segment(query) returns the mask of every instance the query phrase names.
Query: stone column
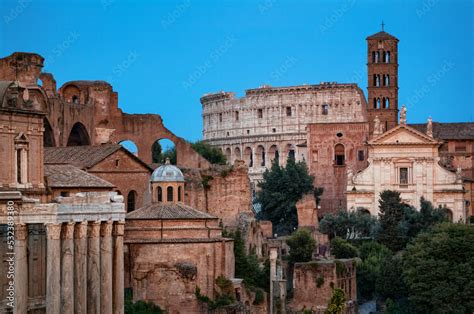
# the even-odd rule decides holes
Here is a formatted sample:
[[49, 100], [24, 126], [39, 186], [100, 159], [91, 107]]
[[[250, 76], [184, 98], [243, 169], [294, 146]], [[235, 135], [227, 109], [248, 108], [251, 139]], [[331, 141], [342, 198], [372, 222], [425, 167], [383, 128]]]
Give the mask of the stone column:
[[61, 268], [61, 311], [64, 313], [73, 313], [74, 309], [74, 245], [73, 241], [74, 231], [75, 222], [70, 222], [62, 226], [62, 232], [61, 239], [62, 237], [61, 250], [62, 257]]
[[100, 314], [107, 314], [112, 313], [112, 297], [113, 293], [112, 284], [112, 237], [112, 221], [109, 220], [101, 225], [100, 238], [100, 297]]
[[27, 250], [28, 232], [26, 224], [16, 224], [14, 232], [15, 232], [15, 244], [14, 250], [15, 254], [14, 259], [15, 257], [15, 276], [14, 280], [15, 286], [15, 313], [22, 314], [27, 314], [28, 294], [28, 269]]
[[87, 220], [75, 225], [74, 244], [74, 285], [75, 289], [74, 302], [74, 312], [78, 314], [87, 314]]
[[114, 238], [113, 265], [113, 314], [124, 314], [124, 260], [123, 243], [124, 229], [125, 221], [119, 221], [114, 224], [113, 234]]
[[87, 264], [87, 313], [96, 314], [100, 313], [100, 221], [92, 222], [88, 227], [88, 241]]
[[278, 254], [278, 248], [276, 247], [271, 247], [270, 250], [269, 254], [270, 264], [270, 306], [269, 310], [270, 314], [274, 313], [273, 312], [274, 288], [274, 283], [276, 279], [276, 265]]
[[60, 242], [61, 224], [46, 224], [47, 238], [47, 269], [46, 290], [46, 313], [59, 314], [61, 306], [60, 293], [61, 295], [60, 286], [60, 250], [61, 240]]

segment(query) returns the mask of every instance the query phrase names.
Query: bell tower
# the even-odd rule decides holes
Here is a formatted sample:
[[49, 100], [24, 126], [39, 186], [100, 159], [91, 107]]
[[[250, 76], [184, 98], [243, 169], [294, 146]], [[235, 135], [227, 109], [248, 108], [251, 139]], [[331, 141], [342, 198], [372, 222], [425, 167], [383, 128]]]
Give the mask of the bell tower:
[[370, 134], [373, 133], [375, 116], [379, 118], [381, 128], [385, 131], [395, 127], [398, 123], [398, 39], [384, 31], [384, 24], [382, 21], [382, 29], [381, 31], [366, 38], [368, 50], [367, 49], [368, 85], [368, 116], [370, 128]]

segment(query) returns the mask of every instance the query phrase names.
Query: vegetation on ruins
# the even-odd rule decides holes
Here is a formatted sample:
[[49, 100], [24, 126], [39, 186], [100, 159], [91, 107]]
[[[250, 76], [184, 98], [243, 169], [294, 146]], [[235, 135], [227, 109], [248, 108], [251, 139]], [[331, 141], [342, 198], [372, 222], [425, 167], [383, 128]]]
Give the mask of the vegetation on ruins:
[[159, 141], [156, 141], [152, 146], [152, 162], [154, 163], [158, 163], [162, 164], [165, 163], [166, 159], [169, 158], [171, 164], [176, 164], [177, 160], [177, 156], [176, 149], [175, 147], [170, 148], [163, 151]]
[[[473, 228], [468, 225], [447, 224], [447, 208], [434, 208], [430, 201], [420, 198], [420, 211], [402, 202], [399, 191], [382, 191], [381, 196], [379, 217], [370, 217], [363, 211], [340, 211], [335, 214], [328, 214], [320, 222], [319, 230], [333, 238], [331, 242], [331, 253], [338, 258], [359, 256], [357, 267], [357, 283], [358, 299], [362, 301], [374, 299], [385, 304], [387, 313], [409, 313], [415, 305], [420, 312], [453, 312], [459, 308], [465, 313], [464, 307], [455, 307], [460, 303], [473, 305], [474, 297], [464, 292], [472, 283], [473, 274], [468, 264], [473, 265], [473, 240], [467, 240], [472, 236]], [[437, 306], [441, 301], [445, 307]], [[463, 247], [470, 244], [472, 248]]]
[[213, 164], [217, 164], [224, 165], [226, 164], [226, 158], [225, 156], [219, 148], [212, 146], [206, 142], [202, 141], [198, 141], [196, 142], [191, 144], [192, 148], [204, 158], [208, 161]]
[[269, 291], [270, 265], [269, 260], [266, 260], [262, 266], [259, 262], [255, 252], [250, 252], [250, 254], [246, 254], [245, 243], [240, 229], [233, 231], [228, 231], [224, 229], [223, 234], [224, 237], [234, 238], [235, 277], [243, 279], [244, 283], [248, 289], [256, 293], [256, 297], [263, 297], [263, 292], [258, 290]]
[[124, 313], [127, 314], [163, 314], [164, 312], [160, 307], [155, 304], [151, 302], [147, 302], [140, 300], [136, 302], [133, 302], [131, 293], [126, 293], [125, 296]]
[[261, 204], [262, 209], [258, 214], [258, 218], [264, 220], [271, 220], [274, 232], [279, 235], [287, 235], [292, 233], [297, 227], [297, 216], [296, 203], [305, 194], [314, 190], [313, 185], [313, 178], [309, 173], [305, 162], [295, 162], [294, 158], [288, 158], [286, 166], [280, 166], [276, 160], [272, 164], [271, 169], [264, 172], [263, 179], [258, 185], [260, 190], [257, 194], [257, 201]]
[[316, 246], [316, 242], [309, 231], [305, 229], [299, 229], [293, 233], [286, 241], [289, 247], [289, 260], [290, 264], [302, 262], [308, 262], [312, 259], [312, 255], [314, 251]]
[[319, 224], [319, 231], [324, 234], [327, 234], [330, 238], [337, 237], [346, 239], [363, 238], [372, 238], [376, 236], [378, 228], [377, 218], [362, 210], [353, 211], [349, 211], [341, 209], [336, 213], [330, 213], [326, 214]]
[[403, 273], [405, 282], [408, 288], [409, 299], [419, 313], [474, 313], [474, 226], [470, 225], [444, 223], [426, 232], [419, 235], [407, 248], [403, 258]]
[[350, 258], [358, 257], [359, 254], [357, 248], [354, 246], [348, 241], [344, 239], [338, 237], [334, 237], [336, 238], [332, 239], [330, 244], [331, 250], [332, 255], [339, 259]]
[[333, 290], [333, 294], [328, 304], [327, 313], [332, 314], [341, 314], [344, 312], [346, 299], [345, 296], [343, 289], [337, 288]]

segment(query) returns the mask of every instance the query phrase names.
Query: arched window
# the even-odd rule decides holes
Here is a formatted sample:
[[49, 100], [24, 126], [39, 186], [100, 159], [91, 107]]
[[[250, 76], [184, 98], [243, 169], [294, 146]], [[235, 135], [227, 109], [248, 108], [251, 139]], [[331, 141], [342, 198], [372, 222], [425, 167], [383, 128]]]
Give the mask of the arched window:
[[339, 166], [343, 166], [345, 163], [345, 150], [343, 145], [341, 144], [336, 144], [335, 149], [335, 164]]
[[182, 200], [182, 189], [180, 185], [178, 188], [178, 201], [181, 202]]
[[385, 105], [386, 101], [384, 96], [382, 99], [382, 108], [385, 108]]
[[385, 106], [383, 106], [387, 109], [390, 108], [390, 102], [388, 97], [386, 98], [385, 99]]
[[376, 74], [374, 74], [373, 77], [373, 86], [377, 86], [376, 83], [377, 85], [376, 81], [377, 82]]
[[385, 55], [385, 63], [390, 63], [390, 51], [387, 51]]
[[373, 108], [376, 109], [377, 107], [377, 100], [375, 97], [373, 100]]
[[74, 104], [78, 104], [79, 102], [79, 97], [77, 95], [73, 95], [72, 97], [72, 101]]
[[377, 98], [377, 104], [376, 108], [379, 109], [381, 108], [381, 102], [380, 98]]
[[379, 63], [380, 61], [380, 52], [377, 51], [375, 57], [375, 63]]
[[390, 79], [389, 74], [385, 75], [384, 76], [384, 85], [386, 86], [390, 86]]
[[159, 187], [157, 189], [157, 200], [158, 202], [162, 202], [163, 200], [162, 189], [163, 188]]
[[131, 212], [131, 211], [135, 210], [136, 202], [136, 192], [132, 190], [132, 191], [129, 192], [127, 198], [127, 212]]
[[173, 187], [169, 186], [167, 189], [167, 200], [168, 202], [172, 202], [173, 200]]
[[375, 63], [375, 51], [372, 51], [372, 63]]
[[246, 163], [249, 168], [253, 166], [253, 158], [252, 149], [250, 147], [246, 147], [244, 150], [244, 159]]

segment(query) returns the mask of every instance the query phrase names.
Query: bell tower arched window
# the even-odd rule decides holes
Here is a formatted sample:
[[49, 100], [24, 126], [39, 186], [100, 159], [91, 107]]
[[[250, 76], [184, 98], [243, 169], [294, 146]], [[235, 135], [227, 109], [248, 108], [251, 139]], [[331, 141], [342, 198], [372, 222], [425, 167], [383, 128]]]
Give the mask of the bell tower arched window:
[[182, 200], [182, 189], [180, 185], [178, 188], [178, 202], [181, 202]]

